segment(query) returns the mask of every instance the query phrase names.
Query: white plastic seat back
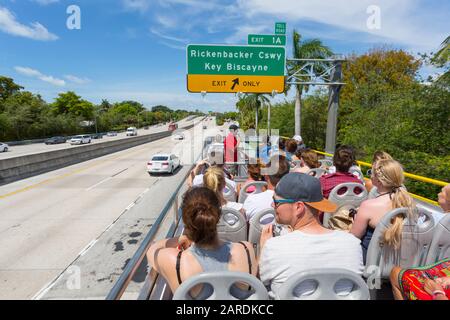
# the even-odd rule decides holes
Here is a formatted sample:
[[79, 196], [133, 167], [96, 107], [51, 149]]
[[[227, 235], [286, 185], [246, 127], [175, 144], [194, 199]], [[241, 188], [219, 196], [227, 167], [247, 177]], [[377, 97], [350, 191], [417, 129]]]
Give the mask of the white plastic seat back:
[[292, 160], [290, 164], [290, 170], [292, 171], [301, 167], [301, 160]]
[[319, 178], [323, 175], [327, 173], [327, 170], [326, 170], [322, 168], [314, 168], [307, 171], [306, 174], [313, 176], [317, 178]]
[[251, 286], [251, 290], [248, 291], [248, 297], [242, 300], [268, 300], [268, 294], [266, 289], [262, 282], [252, 275], [247, 273], [226, 271], [224, 272], [214, 272], [202, 273], [191, 277], [182, 283], [174, 293], [173, 300], [193, 300], [190, 294], [191, 289], [201, 284], [212, 286], [212, 294], [205, 300], [240, 300], [230, 292], [233, 285], [238, 282], [247, 284]]
[[233, 185], [227, 181], [226, 182], [226, 186], [223, 192], [224, 198], [228, 201], [232, 202], [236, 202], [236, 197], [237, 195]]
[[319, 160], [320, 165], [321, 163], [321, 168], [328, 168], [332, 166], [333, 166], [333, 161], [328, 159], [323, 159]]
[[275, 223], [275, 211], [272, 207], [259, 212], [252, 217], [249, 222], [249, 232], [248, 241], [253, 244], [256, 249], [257, 256], [259, 252], [259, 244], [262, 230], [266, 225]]
[[[330, 194], [328, 199], [339, 206], [348, 205], [352, 205], [358, 208], [362, 201], [366, 200], [368, 196], [368, 193], [364, 185], [357, 183], [342, 183], [333, 188]], [[355, 191], [359, 189], [361, 193], [357, 194]], [[343, 192], [342, 195], [338, 193]]]
[[368, 199], [372, 199], [376, 198], [380, 195], [376, 186], [373, 186], [368, 195]]
[[247, 224], [246, 219], [243, 214], [236, 210], [229, 208], [222, 208], [222, 212], [221, 217], [217, 226], [218, 235], [221, 240], [234, 242], [245, 241], [247, 240]]
[[358, 178], [363, 182], [364, 182], [364, 176], [361, 170], [358, 166], [352, 166], [351, 168], [350, 166], [349, 173], [350, 173], [354, 175]]
[[450, 214], [446, 214], [439, 222], [436, 226], [434, 232], [432, 241], [428, 255], [426, 264], [428, 265], [444, 259], [450, 257]]
[[[267, 182], [261, 181], [256, 181], [254, 182], [248, 183], [243, 186], [240, 191], [239, 198], [239, 203], [244, 203], [248, 196], [249, 195], [255, 194], [262, 193], [264, 188], [267, 187]], [[256, 189], [255, 191], [251, 193], [247, 193], [247, 190], [251, 187], [255, 187]]]
[[[338, 268], [324, 268], [322, 269], [313, 269], [295, 274], [288, 278], [286, 282], [280, 287], [276, 298], [279, 300], [370, 300], [369, 288], [361, 276], [349, 270]], [[306, 286], [308, 289], [308, 295], [302, 295], [297, 288], [302, 285]]]
[[383, 236], [385, 231], [390, 225], [393, 218], [398, 215], [402, 215], [406, 216], [407, 208], [400, 208], [387, 213], [378, 224], [371, 239], [367, 253], [366, 266], [364, 274], [365, 278], [387, 280], [394, 265], [403, 268], [414, 266], [421, 266], [425, 265], [428, 252], [432, 241], [434, 229], [434, 220], [432, 216], [429, 212], [419, 209], [419, 213], [425, 216], [425, 220], [421, 223], [405, 218], [404, 220], [401, 245], [399, 250], [395, 250], [389, 246], [383, 244]]

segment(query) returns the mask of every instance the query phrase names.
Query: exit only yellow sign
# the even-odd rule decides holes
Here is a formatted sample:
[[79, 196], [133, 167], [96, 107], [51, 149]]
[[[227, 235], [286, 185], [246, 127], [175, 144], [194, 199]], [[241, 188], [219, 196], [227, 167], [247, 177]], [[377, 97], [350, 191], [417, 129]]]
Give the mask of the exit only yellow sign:
[[235, 93], [239, 92], [246, 93], [267, 93], [271, 94], [274, 90], [281, 94], [285, 89], [285, 76], [265, 76], [257, 75], [259, 76], [237, 75], [207, 75], [189, 74], [187, 77], [187, 88], [190, 93], [199, 93], [203, 92], [212, 93]]

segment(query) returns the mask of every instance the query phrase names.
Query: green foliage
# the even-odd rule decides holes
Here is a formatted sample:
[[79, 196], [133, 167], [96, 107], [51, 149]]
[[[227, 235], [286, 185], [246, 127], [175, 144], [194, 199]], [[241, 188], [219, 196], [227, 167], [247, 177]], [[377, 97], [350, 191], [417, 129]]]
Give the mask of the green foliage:
[[[0, 102], [5, 100], [12, 95], [20, 91], [23, 87], [14, 83], [13, 79], [7, 77], [1, 76], [0, 77]], [[0, 109], [0, 113], [4, 110]], [[1, 103], [0, 106], [1, 108]]]

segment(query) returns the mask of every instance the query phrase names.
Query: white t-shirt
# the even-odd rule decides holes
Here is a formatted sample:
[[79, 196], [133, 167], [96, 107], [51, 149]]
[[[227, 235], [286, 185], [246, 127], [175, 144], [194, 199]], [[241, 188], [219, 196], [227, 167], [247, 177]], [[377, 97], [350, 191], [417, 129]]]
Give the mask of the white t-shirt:
[[[284, 282], [291, 276], [299, 272], [306, 271], [316, 268], [343, 268], [362, 275], [364, 268], [360, 240], [351, 234], [341, 231], [335, 231], [323, 234], [309, 234], [299, 231], [295, 231], [285, 235], [269, 239], [266, 243], [262, 250], [260, 262], [260, 279], [270, 291], [270, 297], [276, 297], [277, 291]], [[306, 283], [297, 287], [295, 291], [298, 294], [307, 294], [312, 292], [311, 284]], [[335, 290], [339, 293], [346, 293], [350, 292], [351, 288], [348, 283], [344, 283]]]
[[263, 192], [255, 194], [249, 194], [246, 199], [243, 206], [246, 212], [247, 222], [256, 214], [263, 210], [268, 209], [272, 207], [274, 191], [272, 190], [267, 190]]
[[[195, 176], [192, 183], [194, 187], [197, 186], [202, 186], [203, 184], [203, 174], [202, 174]], [[237, 187], [236, 182], [227, 178], [225, 178], [227, 184], [229, 184], [232, 186], [233, 186], [235, 192], [237, 192]]]

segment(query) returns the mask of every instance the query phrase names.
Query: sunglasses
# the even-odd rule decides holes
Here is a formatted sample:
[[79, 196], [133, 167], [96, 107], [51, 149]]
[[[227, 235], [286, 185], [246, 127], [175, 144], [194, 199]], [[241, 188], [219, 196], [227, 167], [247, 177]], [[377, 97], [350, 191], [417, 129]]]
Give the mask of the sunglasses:
[[275, 209], [276, 209], [283, 204], [290, 203], [296, 203], [297, 201], [289, 199], [278, 199], [280, 200], [273, 198], [274, 203], [275, 205]]

